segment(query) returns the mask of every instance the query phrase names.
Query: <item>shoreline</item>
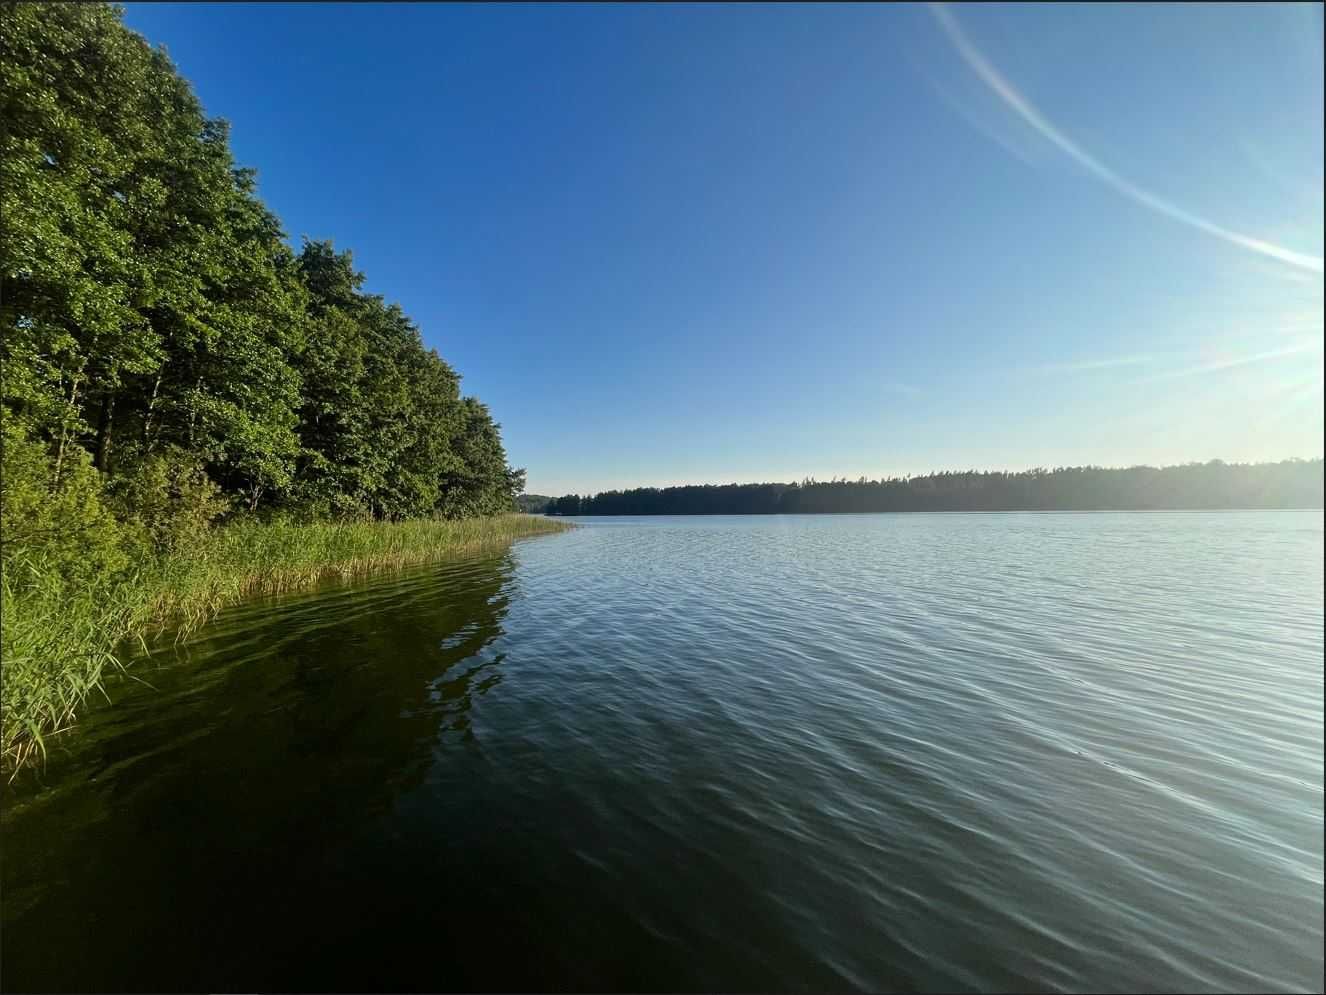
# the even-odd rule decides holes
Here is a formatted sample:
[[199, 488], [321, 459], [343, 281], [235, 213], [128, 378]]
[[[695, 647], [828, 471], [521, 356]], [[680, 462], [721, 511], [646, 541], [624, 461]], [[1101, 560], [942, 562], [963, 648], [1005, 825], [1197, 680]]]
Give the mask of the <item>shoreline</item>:
[[792, 518], [869, 516], [876, 515], [962, 515], [1045, 514], [1102, 514], [1113, 513], [1142, 514], [1249, 513], [1282, 512], [1321, 512], [1326, 509], [1325, 504], [1294, 506], [1242, 506], [1146, 508], [1115, 507], [1081, 508], [927, 509], [864, 511], [762, 512], [646, 512], [606, 514], [582, 513], [574, 515], [546, 514], [542, 516], [554, 521], [578, 519], [617, 518], [760, 517], [765, 518], [781, 517]]
[[46, 753], [46, 739], [71, 731], [88, 696], [102, 690], [108, 671], [128, 672], [119, 652], [126, 642], [136, 641], [146, 651], [147, 637], [171, 625], [182, 640], [224, 608], [251, 598], [292, 592], [336, 578], [347, 580], [441, 561], [490, 548], [503, 548], [518, 539], [557, 534], [575, 528], [575, 524], [533, 515], [515, 513], [491, 517], [455, 520], [306, 524], [241, 522], [218, 528], [194, 548], [152, 561], [128, 577], [109, 578], [93, 589], [68, 590], [57, 578], [42, 590], [6, 591], [3, 604], [6, 672], [0, 695], [4, 722], [0, 737], [0, 768], [9, 778]]

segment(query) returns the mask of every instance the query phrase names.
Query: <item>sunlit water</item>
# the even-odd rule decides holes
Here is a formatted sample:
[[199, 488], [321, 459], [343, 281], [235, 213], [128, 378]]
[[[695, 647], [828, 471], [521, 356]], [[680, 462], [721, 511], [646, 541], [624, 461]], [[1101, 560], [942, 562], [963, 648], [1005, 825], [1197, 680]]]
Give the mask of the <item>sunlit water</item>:
[[1323, 521], [1319, 513], [1051, 514], [595, 519], [574, 533], [518, 543], [506, 554], [227, 611], [195, 641], [135, 666], [151, 687], [125, 682], [55, 749], [45, 775], [7, 788], [3, 821], [3, 985], [11, 989], [706, 989], [1322, 990]]

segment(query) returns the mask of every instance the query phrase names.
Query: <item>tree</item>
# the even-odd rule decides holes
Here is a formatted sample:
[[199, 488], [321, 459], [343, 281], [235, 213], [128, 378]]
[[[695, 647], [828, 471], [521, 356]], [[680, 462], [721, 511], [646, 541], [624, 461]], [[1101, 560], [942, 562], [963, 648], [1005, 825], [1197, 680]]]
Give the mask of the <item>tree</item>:
[[48, 486], [56, 490], [84, 452], [111, 482], [162, 478], [162, 453], [185, 479], [196, 464], [237, 508], [284, 507], [312, 515], [410, 516], [487, 514], [510, 509], [524, 474], [508, 467], [498, 427], [480, 401], [461, 398], [459, 375], [423, 342], [418, 329], [400, 307], [365, 292], [350, 255], [323, 241], [306, 241], [297, 257], [289, 248], [279, 222], [257, 199], [254, 173], [233, 163], [226, 122], [209, 118], [165, 54], [122, 26], [120, 10], [103, 4], [7, 4], [0, 8], [0, 197], [0, 304], [1, 403], [7, 427], [44, 448], [51, 461]]

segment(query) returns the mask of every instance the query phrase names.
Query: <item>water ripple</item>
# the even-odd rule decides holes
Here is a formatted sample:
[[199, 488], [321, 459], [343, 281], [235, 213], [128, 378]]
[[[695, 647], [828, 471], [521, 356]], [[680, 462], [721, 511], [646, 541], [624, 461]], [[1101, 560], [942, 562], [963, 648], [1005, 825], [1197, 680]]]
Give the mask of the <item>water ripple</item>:
[[1317, 513], [852, 516], [588, 520], [577, 532], [516, 545], [509, 554], [234, 608], [196, 640], [140, 664], [156, 691], [128, 684], [57, 751], [45, 776], [11, 790], [3, 817], [6, 985], [37, 988], [625, 989], [1322, 991], [1322, 517]]

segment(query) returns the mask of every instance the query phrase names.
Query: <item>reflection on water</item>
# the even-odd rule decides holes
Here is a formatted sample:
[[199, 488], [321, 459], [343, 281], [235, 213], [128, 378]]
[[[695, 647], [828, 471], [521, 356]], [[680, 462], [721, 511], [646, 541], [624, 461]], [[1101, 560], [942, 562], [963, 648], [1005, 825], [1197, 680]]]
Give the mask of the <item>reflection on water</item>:
[[[424, 776], [435, 751], [469, 743], [471, 703], [501, 681], [502, 653], [492, 650], [509, 604], [513, 565], [509, 555], [227, 611], [202, 637], [172, 651], [167, 643], [131, 671], [143, 684], [117, 684], [115, 707], [98, 713], [51, 760], [44, 791], [20, 781], [5, 800], [19, 805], [5, 823], [5, 988], [81, 987], [253, 989], [258, 979], [320, 977], [336, 983], [323, 969], [307, 975], [299, 959], [301, 943], [315, 943], [323, 961], [339, 935], [351, 946], [362, 940], [363, 897], [344, 887], [365, 869], [347, 865], [357, 840]], [[37, 821], [40, 833], [20, 831]]]
[[717, 989], [1320, 991], [1322, 986], [1322, 521], [1320, 513], [854, 516], [595, 520], [573, 533], [516, 544], [508, 553], [232, 610], [178, 651], [158, 650], [115, 695], [54, 752], [49, 769], [6, 790], [3, 818], [3, 982], [6, 989], [176, 990]]

